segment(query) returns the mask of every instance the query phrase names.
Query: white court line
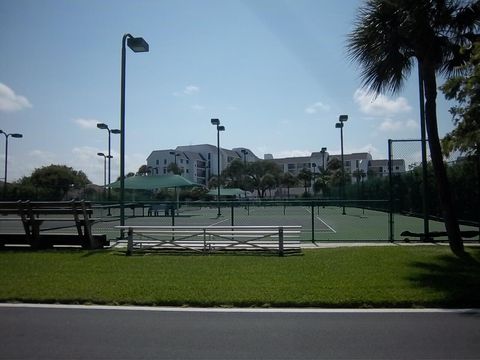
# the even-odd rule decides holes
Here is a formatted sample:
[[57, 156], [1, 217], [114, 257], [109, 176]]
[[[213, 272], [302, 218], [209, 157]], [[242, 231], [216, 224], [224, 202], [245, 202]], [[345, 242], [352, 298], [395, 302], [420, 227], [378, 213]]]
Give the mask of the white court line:
[[475, 308], [459, 309], [425, 308], [424, 309], [392, 308], [361, 309], [347, 308], [343, 309], [339, 308], [334, 308], [330, 309], [324, 308], [206, 308], [184, 307], [159, 307], [137, 306], [120, 306], [98, 305], [78, 305], [56, 304], [9, 303], [0, 303], [0, 308], [32, 308], [55, 309], [69, 309], [92, 310], [112, 310], [135, 311], [170, 312], [197, 312], [226, 313], [456, 313], [463, 314], [467, 313], [480, 314], [480, 309]]
[[[319, 221], [320, 221], [329, 229], [334, 233], [336, 233], [336, 230], [334, 229], [328, 224], [319, 217], [320, 216], [314, 215]], [[311, 212], [308, 208], [304, 208], [307, 212], [311, 214]]]
[[208, 227], [214, 226], [226, 221], [230, 220], [231, 219], [227, 218], [225, 219], [224, 219], [215, 223], [208, 225]]

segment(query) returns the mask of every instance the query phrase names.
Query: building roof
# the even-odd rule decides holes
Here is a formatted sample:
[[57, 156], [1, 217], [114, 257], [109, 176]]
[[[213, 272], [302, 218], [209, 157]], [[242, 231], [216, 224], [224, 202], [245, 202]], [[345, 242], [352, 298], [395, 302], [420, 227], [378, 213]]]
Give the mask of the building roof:
[[[367, 153], [352, 153], [350, 154], [344, 154], [344, 160], [371, 160], [372, 158], [371, 154]], [[338, 154], [334, 155], [329, 155], [330, 158], [334, 158], [341, 159], [341, 154]]]
[[311, 157], [309, 156], [306, 156], [302, 157], [294, 157], [274, 159], [272, 160], [278, 163], [284, 164], [287, 163], [308, 163], [311, 161]]

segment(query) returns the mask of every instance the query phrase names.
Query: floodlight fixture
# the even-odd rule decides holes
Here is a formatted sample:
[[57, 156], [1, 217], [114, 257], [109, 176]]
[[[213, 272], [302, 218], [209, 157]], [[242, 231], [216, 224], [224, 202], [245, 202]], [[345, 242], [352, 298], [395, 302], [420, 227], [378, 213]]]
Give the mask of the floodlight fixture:
[[137, 52], [148, 52], [149, 50], [149, 44], [141, 37], [129, 37], [127, 40], [127, 45], [132, 51]]

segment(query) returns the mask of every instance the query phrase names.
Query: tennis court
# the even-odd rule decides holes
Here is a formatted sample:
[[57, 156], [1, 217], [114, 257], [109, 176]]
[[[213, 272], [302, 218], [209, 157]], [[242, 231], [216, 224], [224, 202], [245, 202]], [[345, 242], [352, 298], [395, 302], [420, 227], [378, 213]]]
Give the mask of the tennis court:
[[[174, 216], [147, 216], [136, 209], [136, 217], [132, 211], [127, 211], [126, 225], [190, 225], [213, 226], [217, 225], [256, 226], [273, 225], [277, 226], [286, 225], [302, 225], [301, 241], [389, 241], [389, 217], [387, 212], [351, 206], [346, 207], [344, 216], [341, 206], [309, 204], [298, 205], [275, 203], [265, 205], [253, 204], [242, 205], [222, 203], [220, 208], [221, 216], [217, 217], [218, 209], [215, 202], [199, 204], [183, 204]], [[402, 231], [422, 232], [424, 221], [420, 218], [395, 214], [394, 221], [394, 237], [396, 241], [404, 240], [406, 236], [401, 236]], [[118, 216], [109, 217], [102, 216], [105, 221], [95, 225], [95, 232], [109, 234], [109, 238], [113, 238], [119, 234], [112, 228], [118, 224]], [[430, 231], [444, 231], [444, 223], [437, 221], [430, 221]], [[478, 230], [478, 228], [471, 226], [462, 226], [462, 230]], [[446, 241], [446, 237], [437, 239]], [[416, 239], [410, 237], [410, 241]]]
[[[342, 207], [329, 204], [310, 203], [306, 202], [298, 204], [286, 203], [251, 204], [221, 203], [221, 216], [217, 217], [218, 209], [216, 202], [208, 203], [182, 203], [179, 211], [173, 215], [148, 216], [148, 204], [144, 204], [139, 207], [126, 207], [126, 225], [195, 225], [206, 226], [224, 225], [247, 226], [267, 226], [298, 225], [302, 226], [301, 241], [328, 241], [389, 241], [389, 212], [363, 208], [356, 206], [346, 206], [344, 216]], [[111, 217], [105, 208], [97, 207], [93, 216], [102, 220], [93, 226], [94, 233], [101, 234], [106, 234], [109, 240], [114, 240], [120, 233], [115, 228], [119, 223], [119, 208], [111, 209]], [[421, 233], [423, 229], [423, 220], [417, 217], [394, 214], [394, 241], [401, 241], [407, 238], [414, 241], [419, 239], [400, 235], [404, 231], [416, 232]], [[22, 223], [4, 222], [1, 227], [1, 232], [22, 232]], [[51, 232], [76, 232], [74, 225], [70, 228], [56, 228], [56, 224], [45, 224], [44, 228], [51, 228]], [[430, 231], [444, 231], [444, 223], [437, 221], [430, 221]], [[461, 230], [478, 231], [478, 227], [470, 226], [461, 226]], [[444, 237], [435, 240], [448, 240]], [[478, 237], [469, 240], [478, 241]]]

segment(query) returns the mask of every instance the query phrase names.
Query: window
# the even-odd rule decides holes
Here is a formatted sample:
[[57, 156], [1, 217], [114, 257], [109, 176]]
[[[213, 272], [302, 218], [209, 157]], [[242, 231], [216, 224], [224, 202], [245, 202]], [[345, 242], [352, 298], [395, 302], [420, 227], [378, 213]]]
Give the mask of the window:
[[211, 154], [209, 152], [208, 154], [208, 160], [212, 159], [211, 158]]
[[358, 169], [359, 168], [360, 160], [356, 160], [356, 168]]
[[346, 161], [345, 162], [345, 166], [350, 167], [351, 166], [351, 162], [352, 161], [348, 160]]
[[399, 166], [395, 166], [395, 170], [399, 170]]
[[156, 165], [159, 165], [159, 160], [157, 158], [156, 163]]
[[183, 164], [184, 160], [183, 162], [183, 159], [180, 159], [180, 163]]
[[186, 163], [187, 164], [189, 164], [189, 160], [187, 158]]
[[164, 175], [165, 173], [166, 175], [166, 171], [167, 171], [165, 167], [163, 170]]
[[[167, 163], [167, 159], [164, 159], [164, 165], [168, 164]], [[158, 164], [157, 163], [157, 165], [158, 165]]]
[[186, 169], [186, 173], [189, 173], [189, 169]]

